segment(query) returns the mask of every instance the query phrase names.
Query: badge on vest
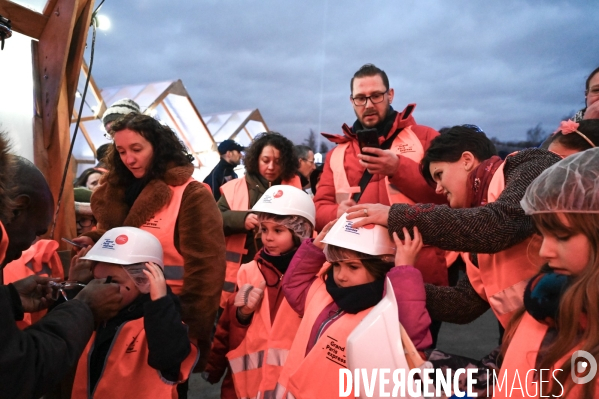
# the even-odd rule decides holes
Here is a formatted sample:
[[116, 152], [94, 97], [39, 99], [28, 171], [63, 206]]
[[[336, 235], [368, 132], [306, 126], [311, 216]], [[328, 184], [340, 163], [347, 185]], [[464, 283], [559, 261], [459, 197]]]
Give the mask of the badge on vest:
[[155, 219], [155, 217], [153, 215], [145, 224], [140, 227], [143, 227], [156, 229], [160, 229], [160, 222], [163, 220], [161, 219]]
[[347, 363], [346, 356], [345, 347], [341, 347], [336, 339], [327, 335], [327, 337], [329, 340], [326, 346], [326, 359], [331, 361], [343, 367], [347, 367]]
[[396, 146], [396, 151], [398, 151], [401, 153], [415, 152], [415, 151], [412, 144], [405, 143], [401, 143]]

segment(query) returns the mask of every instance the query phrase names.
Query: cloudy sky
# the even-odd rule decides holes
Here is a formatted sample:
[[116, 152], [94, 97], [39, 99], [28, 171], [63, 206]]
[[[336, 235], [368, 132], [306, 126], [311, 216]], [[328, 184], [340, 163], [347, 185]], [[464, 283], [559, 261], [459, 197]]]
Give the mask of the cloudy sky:
[[599, 5], [594, 1], [546, 1], [504, 0], [500, 1], [386, 0], [363, 1], [351, 0], [304, 0], [300, 1], [216, 0], [106, 0], [100, 12], [111, 19], [112, 29], [98, 32], [93, 74], [100, 87], [181, 79], [202, 114], [258, 108], [270, 129], [281, 132], [297, 143], [302, 142], [310, 130], [338, 133], [343, 123], [352, 124], [355, 118], [349, 100], [349, 79], [363, 63], [373, 63], [386, 71], [395, 90], [394, 107], [400, 110], [413, 101], [419, 105], [414, 114], [418, 123], [436, 128], [463, 123], [478, 124], [490, 135], [503, 139], [524, 139], [526, 130], [540, 123], [547, 131], [553, 131], [561, 118], [584, 106], [584, 82], [590, 71], [599, 65]]

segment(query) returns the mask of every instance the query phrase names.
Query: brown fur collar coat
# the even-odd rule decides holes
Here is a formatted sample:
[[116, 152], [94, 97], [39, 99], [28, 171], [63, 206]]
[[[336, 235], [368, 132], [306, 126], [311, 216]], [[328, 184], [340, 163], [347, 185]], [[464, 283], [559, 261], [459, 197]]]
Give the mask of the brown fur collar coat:
[[184, 166], [178, 166], [168, 169], [163, 178], [150, 181], [144, 188], [130, 209], [124, 200], [125, 196], [125, 186], [117, 186], [103, 182], [94, 192], [91, 199], [92, 211], [98, 223], [98, 230], [106, 230], [116, 227], [125, 226], [140, 227], [170, 201], [172, 193], [168, 186], [178, 186], [183, 184], [191, 177], [194, 169], [192, 164]]

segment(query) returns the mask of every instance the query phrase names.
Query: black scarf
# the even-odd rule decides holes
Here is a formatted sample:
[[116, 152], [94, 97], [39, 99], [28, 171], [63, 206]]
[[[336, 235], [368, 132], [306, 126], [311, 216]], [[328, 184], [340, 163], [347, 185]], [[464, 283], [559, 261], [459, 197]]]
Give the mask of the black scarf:
[[550, 268], [544, 267], [541, 272], [531, 279], [528, 283], [524, 293], [524, 307], [529, 314], [538, 321], [547, 325], [554, 326], [558, 313], [561, 297], [572, 281], [572, 277], [560, 274], [554, 273]]
[[133, 179], [133, 182], [126, 187], [125, 191], [124, 202], [128, 205], [130, 209], [148, 182], [148, 180], [142, 177], [138, 179]]
[[270, 255], [264, 248], [256, 254], [256, 258], [260, 258], [273, 266], [282, 274], [284, 274], [288, 268], [289, 265], [297, 250], [297, 247], [288, 252], [284, 254], [278, 255]]
[[373, 282], [349, 287], [339, 287], [335, 284], [333, 276], [333, 267], [327, 272], [326, 289], [340, 309], [350, 314], [354, 314], [374, 306], [382, 299], [385, 279], [377, 280]]
[[[390, 106], [389, 107], [385, 119], [378, 123], [374, 128], [377, 128], [378, 136], [385, 138], [389, 135], [391, 128], [392, 128], [398, 113]], [[358, 118], [354, 123], [352, 129], [355, 134], [358, 130], [363, 130], [364, 128]]]

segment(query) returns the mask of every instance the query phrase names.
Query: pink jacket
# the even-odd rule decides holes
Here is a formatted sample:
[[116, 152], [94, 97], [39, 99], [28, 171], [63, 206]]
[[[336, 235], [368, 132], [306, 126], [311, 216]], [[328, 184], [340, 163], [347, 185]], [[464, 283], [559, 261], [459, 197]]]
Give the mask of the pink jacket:
[[[394, 267], [387, 275], [391, 281], [397, 299], [399, 319], [418, 350], [426, 349], [432, 345], [432, 339], [429, 330], [431, 320], [426, 308], [426, 296], [421, 272], [412, 266]], [[304, 314], [306, 299], [310, 287], [317, 277], [316, 275], [326, 260], [323, 251], [312, 244], [312, 239], [307, 239], [300, 246], [283, 277], [282, 286], [283, 292], [290, 305], [300, 316]], [[321, 313], [317, 319], [312, 329], [306, 353], [310, 351], [317, 337], [318, 330], [325, 320], [340, 308], [332, 301]], [[330, 323], [324, 327], [323, 332], [332, 324]]]

